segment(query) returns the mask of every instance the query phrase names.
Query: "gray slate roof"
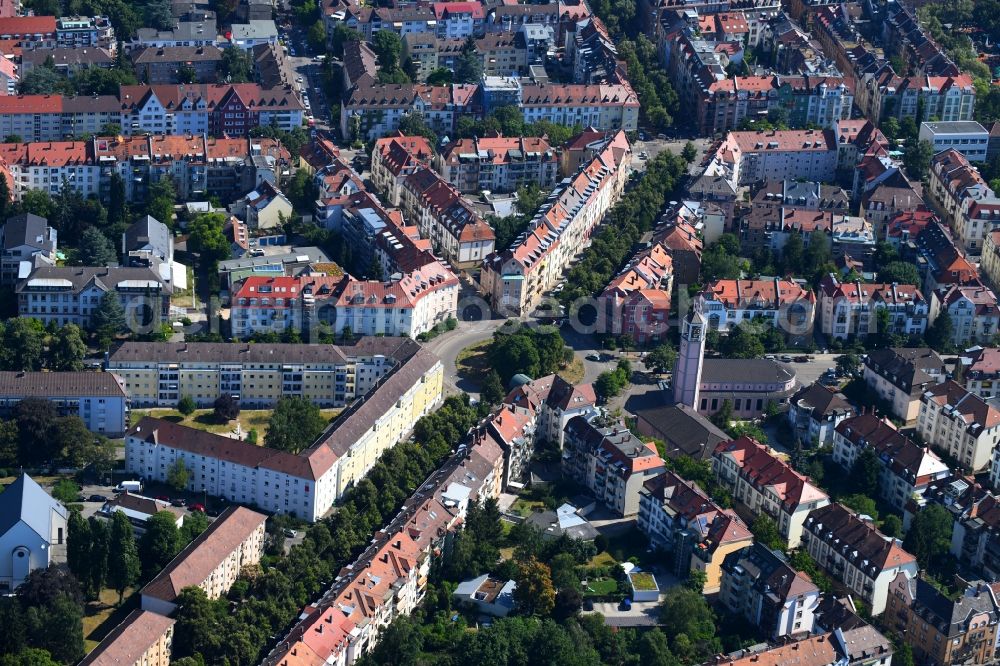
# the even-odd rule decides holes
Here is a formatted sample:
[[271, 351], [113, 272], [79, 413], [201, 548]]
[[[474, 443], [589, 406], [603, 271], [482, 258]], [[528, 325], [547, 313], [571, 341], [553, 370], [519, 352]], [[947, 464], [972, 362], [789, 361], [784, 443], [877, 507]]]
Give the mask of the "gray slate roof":
[[51, 496], [26, 474], [22, 473], [20, 477], [0, 493], [0, 535], [6, 534], [12, 527], [22, 520], [46, 541], [51, 537], [51, 514], [53, 510], [64, 518], [69, 517], [65, 507]]
[[701, 383], [724, 383], [728, 382], [745, 383], [767, 383], [786, 382], [796, 377], [793, 370], [787, 366], [769, 359], [734, 359], [704, 358]]
[[130, 251], [149, 248], [162, 260], [166, 258], [169, 254], [171, 239], [169, 228], [164, 224], [151, 216], [146, 215], [135, 222], [127, 228], [124, 234], [124, 242], [123, 253], [127, 254]]
[[83, 371], [73, 372], [33, 372], [5, 371], [0, 373], [0, 396], [22, 398], [34, 397], [51, 398], [100, 396], [124, 397], [126, 393], [122, 382], [116, 375], [106, 372]]
[[39, 249], [52, 249], [45, 240], [48, 224], [46, 218], [29, 213], [24, 213], [9, 218], [3, 228], [4, 249], [10, 249], [26, 245]]
[[37, 268], [15, 288], [19, 292], [32, 290], [34, 280], [64, 280], [69, 282], [73, 293], [78, 293], [84, 289], [93, 282], [98, 284], [106, 291], [112, 291], [124, 281], [156, 282], [164, 293], [168, 293], [172, 291], [170, 286], [162, 281], [158, 274], [149, 268], [145, 267], [82, 267], [60, 266], [46, 266]]

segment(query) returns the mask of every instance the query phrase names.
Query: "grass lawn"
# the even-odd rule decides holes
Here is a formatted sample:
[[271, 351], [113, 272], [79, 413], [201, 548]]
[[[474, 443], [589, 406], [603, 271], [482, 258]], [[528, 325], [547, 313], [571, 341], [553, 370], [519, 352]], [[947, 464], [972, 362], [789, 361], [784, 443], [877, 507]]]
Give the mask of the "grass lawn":
[[493, 339], [488, 339], [472, 345], [460, 351], [456, 358], [456, 366], [458, 375], [464, 378], [474, 381], [479, 381], [488, 372], [488, 363], [486, 355], [486, 351]]
[[611, 554], [607, 552], [601, 552], [593, 557], [586, 565], [590, 567], [608, 567], [616, 565], [618, 563]]
[[619, 562], [624, 562], [629, 560], [633, 556], [641, 560], [650, 556], [647, 550], [649, 546], [647, 538], [638, 529], [634, 527], [626, 532], [610, 537], [608, 551], [615, 560]]
[[[150, 409], [146, 410], [132, 410], [132, 423], [136, 422], [146, 415], [170, 421], [194, 428], [218, 434], [228, 434], [236, 429], [236, 421], [221, 423], [214, 418], [213, 409], [203, 409], [197, 410], [187, 417], [183, 415], [175, 409]], [[258, 432], [258, 443], [262, 445], [268, 428], [272, 410], [241, 410], [238, 419], [244, 434], [253, 428]], [[320, 411], [324, 419], [328, 421], [332, 419], [340, 413], [342, 409], [325, 409]]]
[[116, 591], [109, 589], [105, 589], [101, 592], [99, 600], [85, 603], [85, 615], [82, 620], [85, 649], [89, 652], [109, 633], [124, 620], [131, 611], [138, 607], [140, 599], [139, 595], [132, 595], [133, 589], [128, 587], [125, 592], [123, 604], [117, 608], [118, 596]]
[[545, 506], [543, 502], [535, 500], [530, 500], [522, 498], [518, 498], [510, 507], [511, 512], [524, 517], [530, 516], [536, 508], [544, 510]]
[[590, 579], [587, 582], [587, 586], [583, 591], [583, 596], [604, 596], [613, 594], [618, 590], [617, 581], [609, 577], [604, 578]]
[[585, 368], [582, 360], [578, 357], [574, 356], [573, 362], [565, 368], [560, 370], [557, 374], [569, 383], [575, 385], [583, 382], [585, 374]]

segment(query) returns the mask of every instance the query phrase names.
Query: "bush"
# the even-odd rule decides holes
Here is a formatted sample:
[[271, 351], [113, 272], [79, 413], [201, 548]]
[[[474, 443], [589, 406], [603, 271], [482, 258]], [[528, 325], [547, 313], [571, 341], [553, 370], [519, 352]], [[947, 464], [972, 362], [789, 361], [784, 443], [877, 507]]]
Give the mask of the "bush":
[[196, 410], [197, 406], [194, 400], [191, 396], [186, 395], [181, 397], [177, 405], [177, 410], [185, 416], [188, 416]]

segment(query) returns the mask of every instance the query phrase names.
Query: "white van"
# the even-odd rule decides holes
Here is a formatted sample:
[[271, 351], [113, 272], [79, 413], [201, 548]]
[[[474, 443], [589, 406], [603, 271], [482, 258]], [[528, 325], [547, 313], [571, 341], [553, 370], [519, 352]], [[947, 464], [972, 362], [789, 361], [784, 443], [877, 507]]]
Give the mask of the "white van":
[[137, 480], [132, 480], [130, 481], [124, 481], [114, 488], [114, 492], [124, 492], [137, 493], [142, 491], [142, 483]]

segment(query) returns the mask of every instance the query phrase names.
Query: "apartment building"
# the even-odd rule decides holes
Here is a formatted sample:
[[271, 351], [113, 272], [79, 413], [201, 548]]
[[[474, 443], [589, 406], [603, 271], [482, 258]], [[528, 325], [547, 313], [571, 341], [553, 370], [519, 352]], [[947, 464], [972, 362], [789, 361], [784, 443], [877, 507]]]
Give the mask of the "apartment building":
[[122, 378], [112, 373], [82, 372], [10, 372], [0, 372], [0, 412], [9, 417], [15, 406], [21, 401], [28, 398], [40, 398], [50, 401], [61, 415], [79, 416], [90, 431], [110, 437], [120, 437], [128, 427], [131, 399]]
[[[21, 64], [16, 73], [21, 78], [34, 69], [41, 66], [50, 58], [55, 70], [67, 76], [72, 75], [88, 67], [96, 67], [104, 69], [112, 68], [116, 56], [107, 48], [86, 48], [58, 47], [53, 49], [35, 49], [21, 52]], [[16, 90], [9, 90], [8, 95], [16, 94]]]
[[169, 30], [160, 30], [148, 27], [142, 27], [137, 30], [134, 38], [126, 44], [126, 50], [145, 47], [192, 46], [207, 46], [224, 44], [226, 40], [220, 40], [217, 23], [213, 12], [190, 12], [181, 20], [176, 21], [174, 28]]
[[67, 48], [83, 48], [90, 47], [105, 48], [114, 50], [117, 46], [117, 40], [111, 20], [104, 16], [75, 16], [71, 17], [61, 17], [56, 20], [55, 27], [56, 46]]
[[1000, 285], [1000, 230], [994, 230], [985, 232], [984, 239], [983, 250], [980, 258], [981, 262], [979, 268], [984, 278], [993, 286]]
[[750, 185], [767, 180], [780, 180], [802, 178], [812, 181], [830, 182], [835, 180], [838, 162], [838, 142], [833, 130], [781, 130], [765, 132], [730, 131], [710, 160], [710, 170], [724, 175], [737, 186]]
[[173, 289], [149, 268], [43, 266], [35, 269], [17, 285], [16, 290], [19, 316], [35, 318], [46, 324], [61, 326], [70, 323], [89, 329], [92, 315], [106, 293], [118, 296], [125, 311], [126, 327], [132, 332], [149, 332], [156, 328], [169, 317], [169, 299]]
[[652, 548], [664, 553], [672, 565], [673, 574], [683, 578], [693, 569], [701, 570], [707, 575], [703, 592], [707, 594], [718, 592], [721, 584], [723, 562], [729, 554], [752, 545], [754, 536], [733, 510], [720, 508], [696, 483], [688, 481], [670, 470], [644, 481], [640, 494], [637, 527], [646, 535]]
[[980, 283], [971, 285], [954, 285], [936, 290], [932, 295], [930, 316], [932, 321], [943, 312], [949, 312], [953, 327], [953, 343], [959, 347], [981, 343], [988, 343], [1000, 329], [1000, 310], [995, 293]]
[[940, 289], [945, 289], [955, 285], [963, 286], [980, 284], [979, 273], [976, 267], [956, 245], [953, 236], [947, 227], [940, 223], [936, 217], [918, 232], [914, 240], [900, 246], [903, 259], [916, 265], [923, 281], [923, 293], [931, 295]]
[[564, 473], [585, 486], [608, 508], [620, 516], [633, 516], [639, 513], [641, 488], [648, 479], [664, 472], [664, 463], [658, 454], [653, 443], [644, 443], [636, 437], [622, 424], [605, 423], [601, 417], [576, 416], [566, 423], [562, 467]]
[[766, 515], [772, 519], [790, 548], [795, 548], [800, 544], [806, 517], [812, 510], [829, 505], [829, 497], [765, 446], [749, 437], [745, 436], [738, 439], [720, 443], [716, 448], [712, 460], [714, 478], [731, 492], [734, 499], [744, 504], [754, 517]]
[[638, 127], [639, 98], [627, 82], [596, 84], [561, 84], [521, 83], [518, 78], [517, 103], [523, 114], [525, 122], [532, 123], [544, 120], [558, 125], [588, 127], [609, 131], [636, 131]]
[[70, 138], [100, 133], [106, 125], [121, 123], [121, 113], [118, 98], [112, 95], [85, 97], [73, 97], [58, 95], [0, 95], [0, 136], [18, 136], [29, 142], [62, 141]]
[[922, 492], [935, 482], [948, 476], [951, 472], [946, 464], [928, 448], [916, 444], [902, 434], [890, 423], [870, 413], [865, 413], [843, 420], [835, 429], [833, 440], [833, 459], [849, 474], [862, 451], [870, 449], [877, 454], [879, 465], [879, 492], [883, 500], [901, 512], [913, 496]]
[[920, 396], [930, 387], [944, 380], [945, 370], [944, 361], [930, 348], [890, 348], [886, 349], [872, 350], [864, 361], [864, 380], [869, 389], [891, 406], [891, 412], [895, 417], [907, 422], [913, 422], [918, 416]]
[[216, 599], [225, 595], [236, 581], [244, 567], [259, 564], [265, 545], [265, 522], [268, 516], [237, 505], [228, 509], [186, 547], [151, 581], [140, 590], [142, 610], [168, 616], [176, 610], [178, 597], [185, 588], [194, 586], [203, 590], [209, 599]]
[[138, 609], [131, 612], [122, 622], [103, 638], [99, 644], [80, 662], [80, 666], [169, 666], [172, 646], [175, 620], [161, 614], [145, 610]]
[[727, 333], [742, 322], [761, 323], [780, 328], [783, 332], [801, 334], [811, 329], [814, 321], [816, 301], [815, 293], [791, 279], [765, 278], [757, 280], [716, 280], [708, 284], [696, 298], [696, 307], [707, 317], [709, 328]]
[[131, 429], [126, 438], [126, 469], [149, 480], [165, 482], [169, 469], [179, 458], [192, 471], [189, 486], [232, 501], [252, 503], [268, 511], [286, 513], [311, 522], [321, 519], [345, 491], [365, 476], [382, 454], [408, 435], [414, 423], [433, 409], [440, 401], [442, 389], [441, 363], [421, 349], [412, 359], [395, 367], [367, 392], [364, 400], [355, 401], [309, 446], [296, 454], [273, 450], [227, 437], [205, 433], [157, 419], [145, 419]]
[[923, 335], [927, 328], [930, 309], [930, 305], [916, 285], [902, 285], [895, 283], [864, 283], [859, 280], [853, 283], [844, 283], [834, 274], [827, 274], [820, 283], [818, 306], [821, 332], [830, 338], [844, 340], [849, 338], [865, 339], [869, 334], [878, 334], [879, 311], [887, 311], [889, 332], [908, 338]]
[[430, 240], [436, 252], [458, 269], [467, 269], [477, 267], [494, 251], [495, 235], [492, 229], [480, 216], [469, 202], [451, 185], [430, 168], [422, 168], [403, 179], [400, 190], [400, 207], [404, 216], [418, 227], [421, 237]]
[[53, 16], [6, 16], [0, 19], [0, 39], [18, 41], [22, 47], [35, 48], [53, 48], [57, 45], [56, 36], [57, 19]]
[[166, 85], [179, 83], [181, 72], [194, 71], [194, 83], [217, 83], [219, 74], [219, 67], [222, 61], [222, 51], [216, 46], [199, 46], [197, 47], [167, 47], [134, 49], [130, 55], [137, 78], [151, 85]]
[[993, 451], [1000, 438], [1000, 411], [979, 396], [967, 390], [955, 381], [948, 380], [928, 388], [921, 396], [917, 424], [917, 431], [925, 442], [945, 451], [969, 471], [978, 472], [990, 464]]
[[929, 197], [943, 214], [943, 220], [955, 230], [956, 238], [960, 245], [972, 255], [978, 255], [983, 248], [984, 238], [1000, 221], [1000, 200], [965, 156], [956, 149], [947, 149], [932, 158], [929, 179]]
[[919, 573], [916, 557], [902, 549], [896, 540], [886, 536], [876, 529], [870, 517], [858, 515], [838, 503], [818, 508], [809, 515], [805, 522], [802, 536], [803, 543], [809, 554], [819, 566], [869, 605], [872, 617], [885, 612], [891, 584], [901, 575], [908, 579], [915, 579]]
[[937, 666], [952, 664], [986, 664], [996, 659], [997, 620], [1000, 616], [997, 593], [990, 584], [983, 581], [971, 581], [956, 599], [943, 594], [921, 578], [910, 579], [901, 573], [890, 587], [886, 617], [893, 628], [905, 635], [919, 663]]
[[598, 401], [592, 384], [572, 385], [558, 375], [552, 374], [521, 384], [510, 391], [504, 400], [505, 404], [531, 411], [535, 414], [535, 435], [537, 439], [557, 444], [562, 448], [565, 436], [565, 429], [570, 420], [578, 416], [586, 416], [592, 413]]
[[[817, 182], [782, 180], [768, 180], [755, 192], [751, 201], [750, 212], [739, 221], [740, 248], [750, 252], [765, 248], [776, 249], [778, 245], [783, 246], [787, 239], [787, 233], [792, 230], [784, 222], [787, 211], [808, 211], [847, 214], [850, 210], [850, 196], [842, 188]], [[808, 241], [808, 229], [799, 225], [796, 230], [806, 235], [804, 241]], [[785, 237], [776, 243], [775, 232]]]
[[632, 152], [624, 132], [619, 132], [606, 140], [602, 149], [573, 177], [557, 185], [530, 223], [524, 235], [510, 248], [492, 254], [483, 261], [480, 282], [482, 289], [488, 294], [491, 306], [498, 311], [516, 316], [532, 312], [542, 294], [555, 286], [572, 260], [582, 249], [605, 214], [620, 198], [629, 174]]
[[730, 612], [758, 628], [772, 640], [803, 637], [813, 633], [816, 612], [820, 602], [820, 590], [807, 575], [793, 568], [778, 551], [772, 551], [762, 544], [755, 543], [729, 554], [723, 563], [719, 602]]
[[221, 394], [231, 395], [247, 408], [271, 408], [283, 396], [304, 397], [322, 408], [344, 407], [365, 395], [392, 374], [414, 361], [421, 368], [420, 381], [431, 393], [440, 385], [440, 368], [429, 354], [420, 353], [418, 342], [401, 338], [369, 337], [350, 345], [188, 343], [121, 343], [108, 353], [104, 368], [122, 378], [136, 407], [173, 407], [182, 396], [190, 396], [200, 407], [210, 407]]
[[49, 226], [45, 218], [29, 213], [23, 213], [9, 218], [0, 230], [0, 283], [11, 287], [21, 278], [28, 275], [33, 268], [46, 265], [52, 266], [56, 265], [57, 231]]
[[960, 153], [971, 162], [985, 162], [989, 140], [989, 132], [976, 121], [954, 121], [952, 122], [924, 122], [920, 124], [919, 135], [919, 140], [931, 142], [935, 155], [946, 150], [953, 149]]
[[638, 345], [645, 345], [664, 339], [669, 329], [670, 302], [674, 277], [671, 249], [661, 242], [657, 242], [650, 247], [641, 251], [632, 258], [627, 265], [608, 285], [600, 295], [599, 321], [603, 323], [603, 332], [615, 335], [626, 335]]
[[959, 354], [955, 373], [956, 381], [962, 384], [966, 390], [986, 400], [1000, 395], [1000, 348], [988, 347], [984, 348], [976, 346], [966, 350]]
[[[406, 136], [400, 133], [396, 135], [377, 139], [371, 157], [371, 179], [376, 190], [383, 195], [388, 205], [399, 206], [403, 181], [410, 175], [429, 166], [435, 155], [432, 147], [427, 139], [421, 136]], [[454, 186], [454, 182], [448, 179]]]
[[253, 127], [272, 126], [288, 131], [302, 126], [305, 109], [295, 92], [288, 87], [265, 90], [255, 83], [234, 84], [140, 85], [122, 85], [119, 92], [120, 116], [118, 122], [126, 135], [156, 134], [203, 135], [234, 137], [246, 137]]
[[457, 84], [442, 86], [432, 86], [420, 84], [381, 84], [361, 79], [352, 89], [341, 107], [340, 126], [342, 136], [368, 141], [391, 135], [397, 132], [400, 120], [408, 113], [419, 112], [433, 129], [440, 134], [453, 136], [458, 118], [464, 115], [479, 116], [475, 98], [477, 85]]
[[787, 415], [788, 421], [799, 443], [805, 448], [832, 446], [835, 429], [839, 423], [854, 415], [855, 411], [844, 395], [833, 389], [817, 382], [803, 387], [788, 399], [789, 408]]
[[179, 197], [185, 199], [214, 196], [226, 201], [255, 187], [265, 180], [275, 180], [281, 169], [290, 163], [290, 156], [277, 140], [268, 138], [248, 139], [213, 139], [202, 136], [156, 136], [134, 137], [95, 137], [85, 142], [61, 141], [0, 144], [0, 169], [5, 169], [9, 175], [8, 182], [17, 200], [27, 191], [42, 190], [55, 195], [65, 186], [71, 187], [84, 196], [94, 196], [106, 199], [110, 191], [111, 176], [116, 173], [121, 176], [126, 188], [126, 197], [132, 201], [145, 201], [150, 184], [168, 176], [172, 178]]
[[355, 335], [371, 336], [379, 335], [416, 337], [457, 314], [459, 279], [439, 261], [407, 273], [398, 279], [388, 281], [359, 280], [350, 276], [248, 277], [234, 290], [230, 317], [233, 337], [244, 339], [256, 333], [298, 330], [308, 339], [314, 333], [309, 328], [322, 326], [332, 333], [339, 335], [347, 328]]
[[555, 185], [558, 174], [558, 156], [545, 138], [535, 137], [496, 137], [459, 139], [448, 144], [440, 156], [435, 159], [435, 168], [446, 181], [464, 194], [486, 192], [512, 192], [529, 183], [534, 183], [544, 190], [548, 190]]

